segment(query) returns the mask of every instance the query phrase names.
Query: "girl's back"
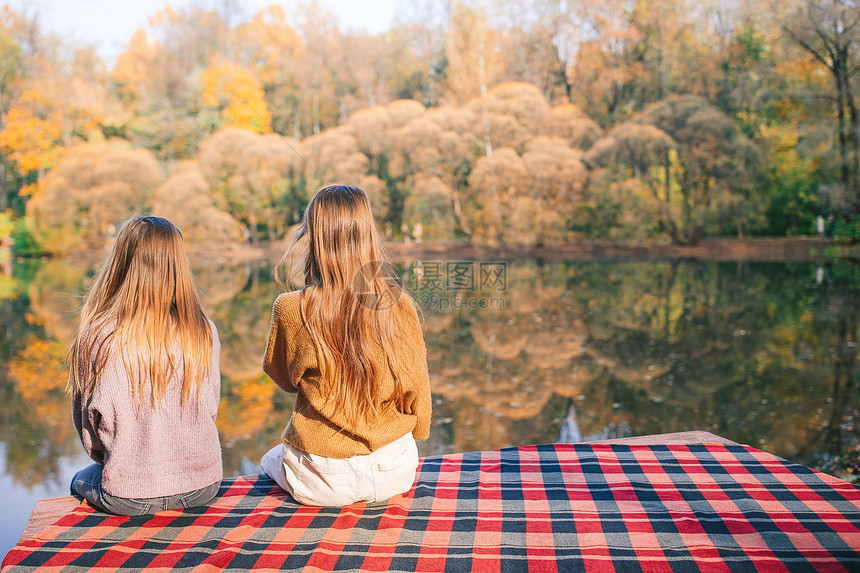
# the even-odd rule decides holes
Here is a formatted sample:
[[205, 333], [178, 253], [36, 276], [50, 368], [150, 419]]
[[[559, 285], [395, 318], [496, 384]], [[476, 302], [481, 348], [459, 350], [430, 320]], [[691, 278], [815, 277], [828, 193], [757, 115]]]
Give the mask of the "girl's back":
[[220, 393], [219, 344], [215, 325], [205, 317], [198, 299], [179, 230], [165, 219], [157, 217], [136, 217], [123, 224], [113, 248], [99, 272], [82, 308], [81, 321], [69, 358], [70, 371], [69, 384], [73, 399], [73, 418], [83, 446], [95, 463], [76, 474], [71, 490], [99, 508], [113, 513], [140, 514], [209, 500], [214, 494], [222, 476], [221, 452], [215, 423]]
[[73, 393], [73, 416], [84, 446], [88, 453], [100, 457], [104, 470], [103, 487], [113, 496], [129, 498], [148, 498], [178, 494], [210, 485], [222, 477], [221, 451], [215, 422], [220, 398], [220, 381], [219, 368], [220, 346], [214, 324], [210, 323], [213, 341], [213, 349], [207, 376], [201, 381], [199, 397], [183, 398], [181, 369], [169, 380], [156, 407], [151, 385], [145, 382], [137, 398], [130, 393], [131, 383], [120, 353], [111, 352], [88, 403], [84, 403], [82, 393]]
[[[429, 437], [431, 402], [424, 341], [415, 305], [394, 278], [384, 257], [367, 196], [360, 188], [336, 185], [318, 190], [305, 211], [303, 222], [282, 261], [289, 259], [292, 248], [305, 239], [304, 289], [283, 294], [274, 303], [271, 330], [262, 369], [284, 390], [298, 393], [291, 419], [283, 433], [284, 446], [271, 449], [262, 459], [263, 470], [301, 502], [319, 505], [341, 505], [361, 500], [371, 501], [405, 491], [412, 483], [418, 455], [414, 440]], [[369, 476], [380, 476], [382, 485], [368, 490], [341, 492], [341, 486], [327, 479], [323, 468], [337, 467], [356, 479], [347, 483], [361, 483]], [[399, 461], [393, 467], [378, 458], [392, 456]], [[308, 484], [320, 486], [319, 491], [305, 489]]]
[[315, 350], [315, 342], [303, 319], [305, 291], [296, 291], [280, 295], [274, 303], [272, 326], [263, 366], [264, 371], [285, 391], [298, 393], [290, 424], [282, 436], [287, 442], [304, 451], [327, 457], [342, 458], [370, 453], [411, 431], [418, 440], [428, 439], [431, 407], [427, 365], [421, 326], [410, 297], [403, 293], [405, 303], [402, 309], [392, 309], [389, 314], [400, 313], [396, 326], [399, 335], [390, 349], [398, 356], [399, 370], [395, 376], [383, 347], [370, 337], [367, 341], [367, 354], [361, 358], [368, 370], [375, 369], [373, 393], [367, 392], [374, 410], [356, 420], [345, 406], [345, 399], [339, 395], [337, 382], [326, 375]]

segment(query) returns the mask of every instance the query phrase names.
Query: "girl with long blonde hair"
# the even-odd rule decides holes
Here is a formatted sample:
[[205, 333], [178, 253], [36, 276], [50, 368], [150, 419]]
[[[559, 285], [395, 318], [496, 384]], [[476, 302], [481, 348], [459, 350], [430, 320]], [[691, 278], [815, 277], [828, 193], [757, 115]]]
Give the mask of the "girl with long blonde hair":
[[136, 216], [123, 224], [85, 299], [75, 339], [68, 356], [70, 393], [73, 401], [73, 419], [82, 444], [94, 463], [77, 473], [71, 483], [71, 492], [105, 512], [123, 515], [136, 515], [205, 504], [217, 493], [222, 475], [221, 449], [215, 422], [220, 396], [219, 341], [214, 324], [204, 315], [190, 270], [181, 233], [169, 220], [160, 217]]
[[299, 502], [319, 506], [341, 506], [361, 501], [376, 502], [410, 490], [418, 462], [416, 441], [428, 438], [431, 415], [431, 398], [423, 334], [414, 302], [388, 269], [367, 196], [359, 187], [335, 185], [320, 189], [311, 200], [281, 264], [292, 258], [296, 250], [304, 252], [303, 288], [283, 292], [275, 301], [263, 369], [281, 389], [297, 394], [294, 408], [279, 445], [266, 452], [261, 461], [262, 469]]

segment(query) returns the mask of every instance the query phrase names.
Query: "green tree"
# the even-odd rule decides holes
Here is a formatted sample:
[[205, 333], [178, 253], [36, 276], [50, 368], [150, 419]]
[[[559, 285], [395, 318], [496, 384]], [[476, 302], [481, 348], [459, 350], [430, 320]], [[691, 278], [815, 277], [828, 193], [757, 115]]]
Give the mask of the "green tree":
[[848, 209], [845, 214], [860, 215], [860, 121], [856, 79], [860, 65], [857, 61], [857, 47], [860, 42], [860, 6], [856, 0], [803, 0], [798, 2], [796, 8], [784, 22], [783, 26], [787, 34], [813, 56], [830, 74], [832, 81], [832, 99], [837, 122], [837, 133], [839, 152], [839, 173]]

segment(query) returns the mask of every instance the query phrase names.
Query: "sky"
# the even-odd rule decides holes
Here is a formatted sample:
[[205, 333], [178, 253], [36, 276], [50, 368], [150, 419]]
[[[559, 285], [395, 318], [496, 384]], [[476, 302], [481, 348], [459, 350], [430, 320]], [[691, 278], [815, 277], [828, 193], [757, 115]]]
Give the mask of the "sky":
[[[218, 0], [10, 0], [7, 4], [26, 13], [36, 10], [43, 30], [75, 43], [93, 44], [109, 66], [124, 49], [135, 31], [142, 26], [147, 27], [149, 17], [167, 5], [180, 8], [192, 5], [215, 6]], [[394, 20], [396, 0], [317, 0], [337, 16], [343, 30], [362, 31], [378, 33], [389, 27]], [[289, 15], [299, 3], [299, 0], [238, 0], [240, 8], [246, 17], [250, 17], [262, 8], [275, 3], [285, 5]]]

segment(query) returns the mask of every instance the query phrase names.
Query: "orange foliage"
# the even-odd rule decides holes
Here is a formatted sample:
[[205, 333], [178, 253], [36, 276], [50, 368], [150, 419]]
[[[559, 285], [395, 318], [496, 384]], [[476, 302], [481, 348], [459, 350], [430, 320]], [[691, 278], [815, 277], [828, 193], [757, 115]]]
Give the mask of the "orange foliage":
[[223, 442], [227, 444], [240, 440], [249, 438], [263, 429], [269, 423], [273, 410], [273, 400], [277, 387], [262, 373], [259, 377], [237, 381], [231, 384], [227, 393], [223, 395], [217, 423]]
[[242, 241], [242, 226], [228, 213], [215, 207], [215, 199], [209, 184], [200, 170], [195, 164], [188, 164], [173, 175], [154, 192], [151, 203], [153, 214], [170, 218], [182, 231], [186, 242], [236, 243]]
[[134, 34], [125, 52], [120, 55], [111, 75], [111, 79], [116, 85], [119, 96], [126, 102], [133, 102], [143, 99], [147, 93], [147, 87], [156, 79], [164, 81], [162, 70], [157, 65], [161, 55], [158, 47], [149, 43], [145, 30], [140, 28]]
[[0, 135], [0, 147], [16, 164], [17, 171], [22, 175], [52, 167], [57, 157], [58, 145], [62, 135], [62, 110], [38, 90], [32, 89], [24, 92], [6, 115], [6, 124]]
[[54, 443], [63, 443], [73, 427], [71, 421], [69, 400], [64, 392], [68, 376], [63, 360], [64, 352], [60, 343], [53, 340], [43, 340], [31, 337], [24, 348], [9, 363], [10, 373], [15, 382], [18, 393], [29, 407], [34, 417], [38, 419], [44, 424], [52, 428], [52, 433], [60, 432]]
[[40, 183], [39, 190], [27, 204], [28, 229], [49, 252], [62, 252], [80, 241], [93, 241], [99, 244], [115, 229], [115, 224], [121, 219], [145, 207], [150, 194], [162, 179], [161, 169], [152, 153], [143, 149], [131, 149], [119, 143], [114, 145], [96, 144], [83, 144], [66, 149], [55, 167]]

